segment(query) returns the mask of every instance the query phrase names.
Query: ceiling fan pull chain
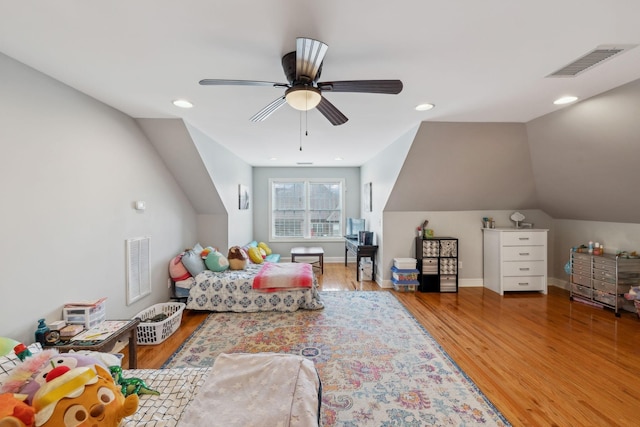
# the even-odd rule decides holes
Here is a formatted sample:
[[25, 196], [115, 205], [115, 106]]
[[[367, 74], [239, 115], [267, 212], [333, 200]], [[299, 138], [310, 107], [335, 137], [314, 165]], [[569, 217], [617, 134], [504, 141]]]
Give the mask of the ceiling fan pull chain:
[[300, 146], [299, 147], [299, 151], [302, 151], [302, 111], [300, 112], [299, 121], [299, 142]]

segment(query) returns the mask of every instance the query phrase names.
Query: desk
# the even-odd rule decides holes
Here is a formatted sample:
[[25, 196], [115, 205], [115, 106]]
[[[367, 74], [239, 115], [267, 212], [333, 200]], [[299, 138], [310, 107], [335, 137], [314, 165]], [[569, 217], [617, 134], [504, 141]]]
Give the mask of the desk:
[[136, 318], [129, 321], [105, 340], [97, 341], [70, 341], [65, 344], [56, 344], [45, 347], [50, 348], [54, 348], [63, 353], [73, 350], [75, 351], [84, 350], [103, 352], [107, 352], [111, 350], [119, 339], [128, 335], [129, 361], [129, 369], [137, 369], [137, 327], [140, 322], [140, 318]]
[[295, 247], [291, 249], [291, 262], [295, 262], [296, 257], [311, 257], [318, 256], [318, 261], [313, 262], [309, 263], [314, 267], [319, 267], [321, 271], [321, 274], [323, 274], [323, 258], [324, 252], [322, 247]]
[[357, 239], [353, 239], [345, 238], [345, 266], [347, 266], [347, 257], [349, 253], [350, 253], [356, 256], [356, 280], [359, 281], [359, 267], [361, 258], [370, 258], [372, 262], [372, 280], [375, 281], [375, 275], [376, 269], [375, 264], [376, 254], [378, 249], [378, 245], [359, 245]]

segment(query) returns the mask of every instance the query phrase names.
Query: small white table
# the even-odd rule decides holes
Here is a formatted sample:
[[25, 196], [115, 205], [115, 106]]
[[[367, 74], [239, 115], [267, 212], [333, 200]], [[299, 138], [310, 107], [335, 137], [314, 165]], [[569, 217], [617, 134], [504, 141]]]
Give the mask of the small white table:
[[291, 249], [291, 262], [296, 262], [296, 257], [318, 257], [318, 261], [316, 261], [309, 263], [314, 267], [319, 268], [323, 275], [323, 258], [324, 252], [322, 247], [295, 247]]

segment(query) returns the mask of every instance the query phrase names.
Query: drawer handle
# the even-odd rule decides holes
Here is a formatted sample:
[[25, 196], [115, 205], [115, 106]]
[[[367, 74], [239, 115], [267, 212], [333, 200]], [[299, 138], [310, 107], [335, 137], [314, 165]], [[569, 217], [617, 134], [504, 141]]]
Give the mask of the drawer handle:
[[520, 237], [519, 240], [529, 240], [529, 237]]
[[527, 282], [519, 282], [518, 285], [523, 286], [527, 286], [530, 284]]
[[523, 271], [528, 271], [531, 269], [529, 268], [521, 268], [518, 270]]
[[520, 256], [526, 256], [530, 255], [530, 253], [519, 253]]

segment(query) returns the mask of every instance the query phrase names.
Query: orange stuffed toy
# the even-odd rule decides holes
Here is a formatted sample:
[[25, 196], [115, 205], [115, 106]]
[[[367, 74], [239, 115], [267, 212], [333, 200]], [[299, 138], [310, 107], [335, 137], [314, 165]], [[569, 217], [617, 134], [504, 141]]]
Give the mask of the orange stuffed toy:
[[0, 427], [34, 427], [34, 409], [19, 399], [11, 393], [0, 394]]
[[82, 367], [71, 369], [64, 367], [53, 369], [47, 376], [47, 382], [38, 390], [33, 399], [33, 406], [35, 410], [35, 427], [82, 427], [87, 426], [117, 427], [122, 419], [135, 413], [138, 408], [138, 396], [134, 394], [124, 397], [108, 371], [99, 365], [94, 365], [95, 370], [91, 367]]

